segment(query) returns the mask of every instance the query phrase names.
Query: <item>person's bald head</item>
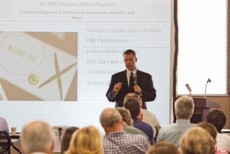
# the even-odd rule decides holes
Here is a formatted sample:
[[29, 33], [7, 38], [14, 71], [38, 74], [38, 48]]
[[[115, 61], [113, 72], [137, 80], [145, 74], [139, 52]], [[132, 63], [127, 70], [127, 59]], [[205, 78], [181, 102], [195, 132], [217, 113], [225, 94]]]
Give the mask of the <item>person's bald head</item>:
[[52, 129], [48, 123], [41, 121], [33, 121], [28, 123], [23, 127], [21, 137], [20, 136], [22, 148], [25, 153], [41, 152], [48, 153], [53, 153], [54, 143], [54, 134]]
[[121, 120], [121, 116], [119, 112], [114, 108], [107, 108], [103, 110], [100, 116], [100, 121], [101, 125], [105, 128], [105, 127], [108, 128], [112, 127], [117, 124], [120, 124]]

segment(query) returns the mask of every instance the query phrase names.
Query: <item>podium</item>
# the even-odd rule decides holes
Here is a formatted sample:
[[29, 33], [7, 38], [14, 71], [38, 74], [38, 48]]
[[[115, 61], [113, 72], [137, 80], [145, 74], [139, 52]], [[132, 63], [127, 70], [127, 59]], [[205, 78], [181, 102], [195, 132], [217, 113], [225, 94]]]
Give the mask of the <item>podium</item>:
[[191, 119], [191, 123], [198, 123], [202, 121], [205, 121], [208, 113], [209, 113], [210, 109], [213, 108], [220, 108], [220, 104], [214, 101], [207, 98], [197, 97], [193, 97], [194, 102], [195, 106], [193, 115]]

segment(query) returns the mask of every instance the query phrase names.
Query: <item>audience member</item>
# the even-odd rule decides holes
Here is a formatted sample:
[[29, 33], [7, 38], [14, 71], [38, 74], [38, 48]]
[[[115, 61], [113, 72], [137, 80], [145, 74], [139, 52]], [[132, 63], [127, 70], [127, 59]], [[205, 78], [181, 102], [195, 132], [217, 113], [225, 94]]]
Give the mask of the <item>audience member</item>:
[[107, 108], [102, 111], [102, 112], [100, 116], [100, 122], [105, 131], [106, 134], [104, 138], [104, 154], [123, 154], [121, 153], [130, 154], [134, 154], [136, 153], [141, 154], [145, 154], [150, 145], [149, 142], [146, 137], [142, 136], [143, 135], [130, 134], [123, 131], [123, 122], [122, 118], [119, 113], [115, 108]]
[[9, 132], [9, 129], [7, 121], [2, 117], [0, 117], [0, 131], [4, 131]]
[[217, 130], [213, 124], [206, 122], [201, 122], [197, 124], [197, 126], [202, 128], [206, 130], [213, 138], [216, 142]]
[[222, 128], [223, 129], [226, 122], [226, 117], [223, 111], [219, 110], [213, 110], [209, 112], [207, 116], [206, 121], [212, 124], [216, 127], [217, 131], [218, 131], [216, 139], [217, 144], [217, 148], [218, 152], [219, 150], [221, 151], [228, 150], [226, 151], [230, 152], [230, 136], [227, 134], [221, 133]]
[[141, 113], [140, 108], [140, 104], [137, 99], [131, 98], [129, 99], [125, 102], [124, 107], [129, 110], [130, 113], [133, 120], [134, 124], [133, 124], [135, 128], [139, 129], [145, 133], [148, 137], [149, 140], [151, 144], [154, 144], [155, 142], [153, 135], [153, 131], [152, 127], [148, 124], [144, 122], [143, 122], [137, 118], [139, 117]]
[[168, 142], [163, 141], [154, 145], [149, 148], [146, 154], [180, 154], [177, 148], [172, 144]]
[[194, 102], [192, 98], [187, 96], [181, 96], [183, 97], [178, 98], [175, 103], [175, 111], [176, 119], [177, 117], [176, 123], [172, 124], [169, 125], [160, 129], [157, 139], [157, 142], [166, 141], [167, 141], [173, 144], [177, 147], [178, 147], [179, 143], [179, 141], [184, 132], [189, 128], [195, 126], [195, 124], [191, 124], [190, 121], [190, 117], [191, 119], [194, 109]]
[[180, 143], [179, 152], [180, 150], [182, 154], [215, 154], [215, 142], [214, 140], [208, 132], [202, 128], [198, 127], [192, 127], [194, 128], [189, 128], [183, 135], [181, 138]]
[[100, 135], [99, 131], [96, 127], [92, 126], [87, 126], [89, 127], [85, 127], [81, 128], [74, 132], [71, 139], [69, 148], [66, 154], [103, 154], [103, 144]]
[[70, 127], [66, 129], [64, 134], [62, 138], [61, 147], [61, 154], [65, 154], [63, 153], [66, 152], [68, 150], [71, 138], [73, 134], [78, 128], [76, 127]]
[[154, 137], [157, 137], [157, 135], [159, 131], [159, 130], [161, 127], [159, 122], [156, 116], [150, 111], [142, 108], [142, 100], [140, 96], [138, 94], [134, 93], [129, 93], [125, 96], [124, 101], [124, 105], [126, 101], [131, 98], [136, 98], [140, 104], [141, 108], [142, 120], [143, 122], [147, 123], [152, 126], [154, 134]]
[[133, 126], [133, 122], [129, 111], [123, 107], [116, 107], [116, 108], [122, 117], [123, 119], [123, 128], [125, 132], [133, 134], [140, 134], [146, 137], [148, 136], [142, 131], [134, 127]]
[[23, 127], [20, 139], [21, 139], [21, 145], [24, 152], [25, 153], [27, 154], [36, 153], [52, 154], [53, 153], [54, 145], [54, 134], [52, 129], [48, 123], [41, 121], [34, 121], [27, 124]]

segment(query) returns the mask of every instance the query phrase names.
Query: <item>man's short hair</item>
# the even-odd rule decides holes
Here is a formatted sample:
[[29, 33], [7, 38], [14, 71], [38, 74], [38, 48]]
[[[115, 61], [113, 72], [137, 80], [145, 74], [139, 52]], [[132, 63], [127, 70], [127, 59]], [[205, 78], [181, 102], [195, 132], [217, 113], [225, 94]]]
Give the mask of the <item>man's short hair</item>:
[[133, 54], [135, 58], [136, 56], [136, 55], [135, 51], [131, 49], [128, 49], [124, 51], [123, 56], [126, 55]]
[[221, 131], [223, 128], [226, 122], [226, 117], [223, 111], [219, 110], [213, 110], [209, 112], [206, 118], [206, 121], [214, 125], [216, 128], [218, 132], [222, 132]]
[[206, 130], [213, 138], [216, 142], [217, 131], [216, 127], [212, 124], [207, 122], [199, 122], [197, 125], [197, 126], [202, 128]]
[[133, 124], [129, 110], [125, 109], [127, 108], [121, 107], [116, 107], [117, 111], [119, 112], [122, 117], [124, 122], [128, 125], [132, 126], [132, 122]]
[[133, 99], [137, 99], [140, 104], [142, 103], [142, 101], [141, 97], [137, 94], [133, 92], [126, 94], [126, 97], [125, 95], [123, 104], [126, 105], [124, 104], [128, 101], [126, 100]]
[[136, 118], [137, 116], [140, 112], [140, 104], [137, 99], [133, 98], [129, 98], [131, 99], [128, 99], [124, 105], [125, 108], [129, 110], [130, 113], [132, 118]]
[[175, 103], [175, 114], [177, 118], [182, 119], [190, 119], [193, 113], [194, 109], [194, 102], [192, 98], [187, 96], [183, 96], [179, 98], [178, 98]]
[[41, 121], [35, 121], [27, 123], [24, 127], [23, 126], [22, 133], [20, 139], [21, 139], [22, 147], [25, 153], [41, 152], [45, 152], [49, 151], [53, 148], [54, 142], [54, 134], [52, 129], [48, 123]]
[[103, 110], [100, 116], [100, 122], [103, 127], [112, 127], [117, 124], [120, 123], [121, 117], [120, 113], [114, 108], [107, 108]]

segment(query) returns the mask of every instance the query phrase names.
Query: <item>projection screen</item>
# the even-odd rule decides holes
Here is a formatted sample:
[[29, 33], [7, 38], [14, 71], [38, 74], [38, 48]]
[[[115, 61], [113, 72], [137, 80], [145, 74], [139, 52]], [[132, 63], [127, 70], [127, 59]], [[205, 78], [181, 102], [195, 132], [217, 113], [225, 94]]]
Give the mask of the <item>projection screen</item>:
[[151, 74], [153, 79], [154, 85], [157, 91], [156, 101], [147, 103], [148, 110], [152, 111], [157, 117], [162, 125], [169, 123], [170, 107], [170, 40], [171, 34], [170, 30], [171, 22], [171, 0], [125, 0], [121, 1], [107, 0], [47, 0], [0, 0], [0, 101], [0, 116], [4, 117], [8, 122], [10, 127], [15, 126], [19, 131], [25, 123], [29, 121], [38, 119], [47, 121], [53, 126], [61, 125], [82, 127], [88, 125], [94, 125], [100, 127], [99, 116], [102, 110], [106, 107], [114, 107], [114, 103], [108, 101], [105, 95], [109, 85], [110, 79], [112, 74], [120, 71], [125, 70], [122, 54], [124, 50], [129, 49], [135, 50], [137, 55], [137, 68]]

